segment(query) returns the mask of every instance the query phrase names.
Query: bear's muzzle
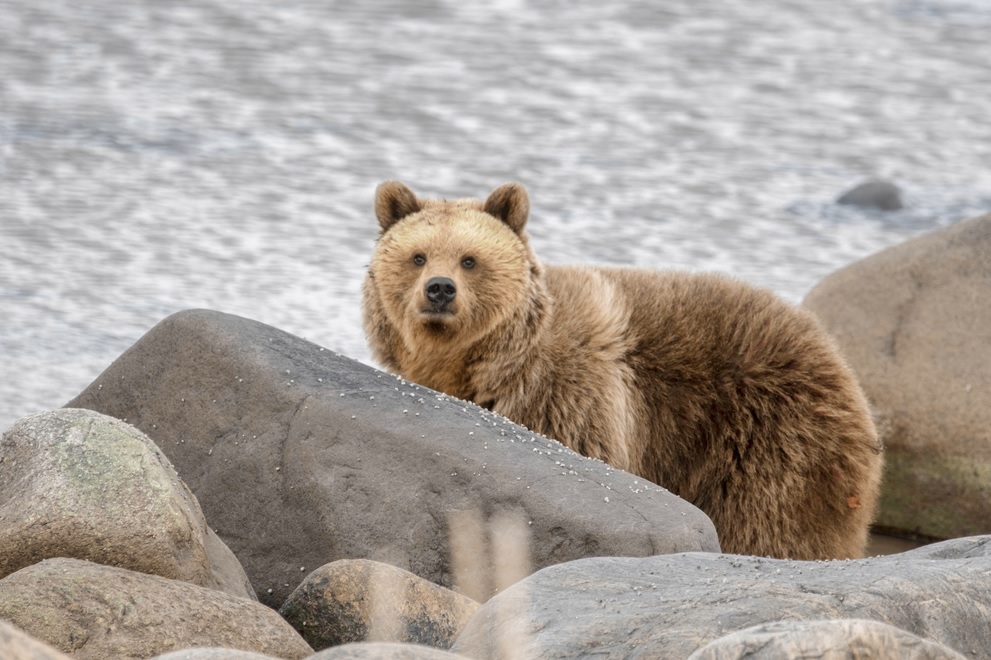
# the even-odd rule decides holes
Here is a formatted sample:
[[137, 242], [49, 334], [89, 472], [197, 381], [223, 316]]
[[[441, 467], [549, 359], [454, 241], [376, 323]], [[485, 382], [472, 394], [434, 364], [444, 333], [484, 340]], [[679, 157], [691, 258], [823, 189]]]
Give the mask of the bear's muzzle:
[[425, 295], [431, 306], [431, 311], [438, 312], [446, 312], [449, 305], [455, 298], [457, 294], [457, 287], [452, 279], [445, 277], [433, 277], [426, 283], [425, 290]]

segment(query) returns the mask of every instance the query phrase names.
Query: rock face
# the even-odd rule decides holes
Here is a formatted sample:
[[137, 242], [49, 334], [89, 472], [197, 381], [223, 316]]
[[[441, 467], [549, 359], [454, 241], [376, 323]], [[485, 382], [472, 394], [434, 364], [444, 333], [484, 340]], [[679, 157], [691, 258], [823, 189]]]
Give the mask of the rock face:
[[991, 536], [949, 541], [898, 555], [854, 561], [814, 562], [764, 559], [732, 555], [692, 553], [641, 558], [593, 558], [545, 568], [485, 603], [450, 650], [475, 658], [494, 658], [501, 643], [538, 658], [617, 657], [686, 658], [700, 647], [731, 632], [783, 619], [810, 621], [859, 618], [882, 622], [945, 646], [967, 656], [985, 654], [991, 646], [991, 598]]
[[991, 214], [986, 214], [892, 247], [830, 275], [809, 294], [803, 304], [817, 314], [837, 340], [879, 416], [879, 428], [886, 446], [885, 478], [877, 523], [880, 528], [938, 538], [950, 538], [991, 531], [991, 380], [991, 236]]
[[327, 649], [312, 656], [307, 660], [456, 660], [465, 656], [452, 654], [442, 650], [413, 644], [379, 643], [353, 643]]
[[428, 582], [408, 572], [386, 564], [365, 560], [340, 560], [321, 567], [311, 573], [293, 592], [278, 612], [317, 650], [348, 643], [369, 641], [411, 643], [444, 649], [449, 648], [468, 620], [478, 610], [478, 603], [466, 597]]
[[49, 557], [73, 557], [184, 581], [254, 599], [255, 595], [243, 570], [229, 549], [209, 530], [196, 499], [178, 477], [170, 462], [140, 431], [116, 419], [87, 410], [64, 409], [25, 417], [0, 438], [0, 578]]
[[13, 573], [0, 580], [0, 619], [6, 619], [28, 634], [80, 660], [114, 658], [144, 659], [176, 649], [200, 646], [224, 647], [256, 652], [286, 659], [308, 657], [313, 651], [298, 634], [275, 612], [256, 601], [178, 581], [74, 559], [49, 559]]
[[199, 500], [209, 521], [238, 557], [263, 601], [277, 608], [311, 569], [341, 558], [377, 558], [445, 587], [452, 585], [447, 528], [451, 512], [479, 511], [488, 518], [509, 510], [527, 520], [534, 568], [594, 555], [638, 556], [695, 550], [716, 551], [719, 547], [711, 522], [697, 509], [650, 483], [574, 453], [482, 409], [392, 377], [263, 324], [211, 311], [187, 311], [169, 317], [150, 331], [69, 404], [122, 418], [147, 433], [169, 458]]
[[7, 660], [70, 660], [69, 656], [64, 654], [52, 647], [39, 641], [5, 621], [0, 621], [0, 658]]
[[901, 660], [963, 660], [964, 656], [945, 647], [889, 625], [875, 621], [842, 619], [830, 621], [786, 621], [764, 624], [733, 633], [708, 644], [689, 656], [689, 660], [790, 660], [794, 658], [820, 658], [824, 660], [844, 660], [848, 658], [897, 658]]
[[[305, 660], [456, 660], [464, 657], [438, 649], [421, 645], [381, 642], [351, 643], [333, 647], [309, 656]], [[270, 656], [231, 649], [215, 648], [196, 648], [172, 652], [155, 657], [151, 660], [279, 660]], [[67, 660], [67, 656], [60, 654], [50, 660]], [[40, 656], [36, 659], [32, 656], [31, 660], [49, 660], [48, 656]], [[21, 660], [15, 657], [9, 660]]]
[[156, 656], [152, 660], [280, 660], [272, 656], [235, 649], [216, 647], [196, 647], [198, 648], [185, 649]]
[[838, 204], [858, 206], [864, 208], [874, 208], [884, 210], [897, 210], [903, 208], [900, 189], [892, 183], [881, 180], [871, 180], [856, 186], [842, 195], [837, 200]]

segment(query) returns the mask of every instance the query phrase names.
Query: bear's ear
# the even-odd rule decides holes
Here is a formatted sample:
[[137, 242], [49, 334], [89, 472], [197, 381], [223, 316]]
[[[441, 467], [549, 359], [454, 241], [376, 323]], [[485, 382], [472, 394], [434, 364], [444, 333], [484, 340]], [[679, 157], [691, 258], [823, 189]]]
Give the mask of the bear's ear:
[[505, 222], [516, 234], [521, 234], [528, 218], [529, 210], [529, 200], [527, 192], [522, 184], [514, 183], [507, 183], [498, 187], [490, 193], [483, 206], [485, 212]]
[[375, 198], [375, 211], [378, 222], [383, 232], [387, 230], [397, 222], [407, 216], [417, 212], [422, 208], [421, 203], [410, 189], [399, 181], [386, 181], [377, 186]]

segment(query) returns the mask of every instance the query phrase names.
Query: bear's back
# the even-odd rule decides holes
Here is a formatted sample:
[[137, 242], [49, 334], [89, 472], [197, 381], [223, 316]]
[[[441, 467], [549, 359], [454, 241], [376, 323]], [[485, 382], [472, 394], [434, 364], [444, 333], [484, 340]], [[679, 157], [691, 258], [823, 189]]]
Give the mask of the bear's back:
[[[811, 313], [787, 303], [771, 292], [719, 274], [604, 267], [547, 266], [548, 287], [555, 302], [556, 324], [566, 327], [572, 333], [589, 326], [588, 316], [605, 316], [602, 306], [625, 316], [624, 334], [631, 345], [629, 360], [652, 371], [659, 370], [666, 380], [691, 380], [765, 371], [799, 367], [794, 361], [818, 360], [833, 364], [837, 356], [834, 344]], [[608, 283], [608, 292], [603, 291], [602, 282]]]

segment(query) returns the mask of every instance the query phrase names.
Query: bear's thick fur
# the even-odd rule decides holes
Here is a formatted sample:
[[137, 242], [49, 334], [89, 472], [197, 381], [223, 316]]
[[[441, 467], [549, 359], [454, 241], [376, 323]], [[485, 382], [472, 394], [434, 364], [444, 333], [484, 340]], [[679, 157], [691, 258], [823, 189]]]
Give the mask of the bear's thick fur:
[[374, 357], [387, 368], [415, 382], [486, 407], [574, 449], [663, 486], [702, 509], [714, 521], [724, 552], [804, 559], [862, 557], [878, 496], [883, 454], [867, 405], [855, 378], [813, 316], [763, 291], [723, 276], [619, 268], [544, 266], [535, 258], [524, 231], [530, 207], [526, 190], [519, 184], [500, 185], [485, 201], [420, 199], [400, 182], [385, 182], [377, 190], [375, 208], [381, 231], [363, 287], [365, 327]]

